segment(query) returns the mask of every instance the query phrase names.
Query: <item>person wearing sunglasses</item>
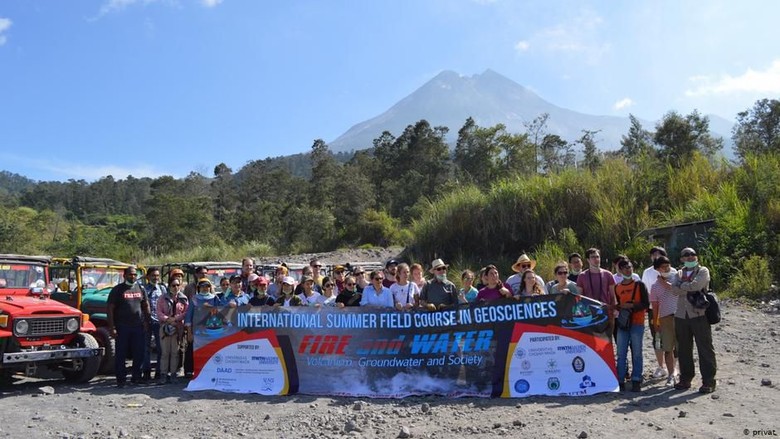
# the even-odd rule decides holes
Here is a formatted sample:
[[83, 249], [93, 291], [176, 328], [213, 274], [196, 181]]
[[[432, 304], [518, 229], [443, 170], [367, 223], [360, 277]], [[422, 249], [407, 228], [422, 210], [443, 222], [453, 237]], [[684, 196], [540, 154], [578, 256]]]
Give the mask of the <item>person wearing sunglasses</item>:
[[579, 295], [579, 290], [575, 282], [571, 281], [569, 278], [569, 265], [564, 261], [559, 261], [554, 268], [555, 279], [551, 281], [547, 284], [547, 290], [548, 294], [570, 294]]
[[323, 291], [320, 297], [320, 306], [332, 307], [336, 306], [336, 300], [337, 296], [336, 291], [336, 280], [331, 278], [327, 276], [323, 278]]
[[401, 310], [407, 310], [415, 307], [419, 293], [417, 285], [410, 281], [409, 277], [410, 273], [410, 269], [409, 265], [405, 263], [398, 264], [396, 275], [396, 283], [390, 286], [396, 309]]
[[[523, 253], [518, 258], [511, 268], [516, 273], [507, 278], [505, 283], [511, 291], [514, 297], [518, 297], [522, 295], [521, 292], [524, 286], [522, 279], [525, 272], [529, 270], [534, 270], [536, 266], [536, 261], [531, 259], [527, 254]], [[537, 274], [534, 275], [540, 290], [544, 290], [545, 286], [544, 280]]]
[[444, 263], [442, 259], [435, 259], [431, 265], [430, 273], [435, 277], [426, 284], [420, 294], [420, 306], [432, 311], [455, 307], [459, 304], [457, 287], [447, 277], [447, 273], [448, 265]]
[[385, 279], [384, 272], [380, 271], [372, 271], [370, 274], [371, 284], [363, 290], [360, 306], [365, 306], [389, 308], [393, 308], [394, 306], [393, 296], [389, 288], [384, 286], [383, 283]]
[[336, 298], [336, 306], [340, 308], [347, 306], [359, 306], [362, 299], [362, 293], [358, 289], [358, 285], [355, 277], [350, 275], [345, 278], [345, 285], [344, 289], [340, 291]]

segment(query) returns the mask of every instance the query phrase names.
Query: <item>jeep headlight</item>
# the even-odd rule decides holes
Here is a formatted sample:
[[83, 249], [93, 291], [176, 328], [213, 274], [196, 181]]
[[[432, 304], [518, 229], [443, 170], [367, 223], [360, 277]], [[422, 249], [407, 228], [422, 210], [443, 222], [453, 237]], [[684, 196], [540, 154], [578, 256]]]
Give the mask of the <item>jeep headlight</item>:
[[29, 324], [27, 320], [17, 320], [14, 325], [14, 329], [17, 335], [26, 335], [29, 330]]
[[67, 320], [66, 325], [66, 330], [71, 333], [78, 331], [79, 327], [80, 327], [79, 322], [77, 318], [71, 318]]

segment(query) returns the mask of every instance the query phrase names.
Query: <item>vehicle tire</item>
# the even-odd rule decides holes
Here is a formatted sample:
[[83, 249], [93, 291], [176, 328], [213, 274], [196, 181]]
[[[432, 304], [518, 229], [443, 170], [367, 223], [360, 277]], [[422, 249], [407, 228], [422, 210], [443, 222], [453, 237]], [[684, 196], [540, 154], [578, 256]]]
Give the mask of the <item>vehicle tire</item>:
[[104, 355], [103, 355], [100, 367], [100, 373], [106, 375], [113, 375], [115, 370], [115, 339], [111, 337], [108, 328], [104, 327], [98, 327], [95, 336], [99, 345], [99, 346], [104, 348]]
[[[98, 372], [101, 362], [101, 356], [78, 359], [81, 361], [74, 360], [74, 364], [80, 363], [81, 367], [77, 370], [62, 370], [63, 375], [67, 381], [82, 383], [90, 381]], [[90, 348], [94, 349], [99, 348], [98, 342], [92, 335], [84, 333], [77, 333], [73, 347], [86, 348]]]

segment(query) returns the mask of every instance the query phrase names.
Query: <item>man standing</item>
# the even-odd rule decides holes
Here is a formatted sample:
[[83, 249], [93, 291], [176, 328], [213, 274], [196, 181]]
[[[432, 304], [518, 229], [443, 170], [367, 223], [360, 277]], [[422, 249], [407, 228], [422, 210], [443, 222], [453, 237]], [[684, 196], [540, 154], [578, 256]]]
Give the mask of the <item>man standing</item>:
[[575, 252], [576, 253], [572, 253], [568, 256], [569, 272], [568, 279], [573, 282], [577, 283], [577, 278], [582, 271], [583, 266], [583, 262], [582, 258], [580, 254]]
[[384, 273], [384, 279], [382, 283], [383, 287], [389, 288], [397, 281], [396, 278], [397, 267], [399, 263], [399, 261], [395, 259], [391, 259], [386, 262]]
[[709, 289], [710, 275], [708, 268], [699, 265], [697, 255], [693, 248], [684, 248], [681, 252], [681, 260], [684, 265], [672, 282], [672, 293], [678, 296], [677, 309], [675, 315], [675, 333], [678, 348], [680, 375], [680, 381], [675, 385], [675, 389], [682, 390], [690, 389], [692, 380], [695, 375], [695, 368], [693, 356], [693, 343], [695, 342], [698, 354], [700, 371], [703, 383], [699, 389], [699, 393], [711, 393], [715, 391], [716, 385], [716, 358], [712, 340], [711, 326], [705, 315], [706, 307], [700, 308], [701, 304], [696, 299], [699, 294]]
[[434, 274], [434, 278], [424, 286], [420, 294], [420, 302], [421, 306], [432, 311], [449, 307], [453, 307], [459, 304], [457, 288], [454, 284], [447, 279], [447, 273], [448, 265], [444, 263], [442, 259], [437, 259], [432, 262], [432, 267], [429, 272]]
[[632, 359], [631, 376], [631, 390], [637, 392], [641, 390], [643, 367], [642, 343], [644, 331], [644, 310], [649, 307], [649, 296], [645, 285], [640, 281], [635, 280], [632, 263], [627, 259], [623, 259], [618, 262], [618, 273], [621, 281], [615, 287], [615, 292], [618, 309], [628, 309], [629, 317], [628, 327], [622, 328], [618, 327], [616, 335], [617, 343], [617, 370], [621, 390], [625, 390], [625, 384], [623, 380], [627, 373], [628, 367], [627, 360], [628, 350], [630, 345]]
[[[651, 306], [647, 311], [649, 325], [655, 353], [658, 365], [657, 369], [653, 372], [653, 378], [664, 378], [668, 373], [664, 365], [664, 351], [655, 347], [660, 345], [657, 340], [656, 328], [653, 323], [655, 320], [654, 315], [659, 311]], [[641, 279], [649, 291], [658, 279], [659, 273], [654, 267], [655, 261], [662, 256], [666, 257], [667, 254], [664, 248], [655, 246], [650, 251], [650, 257], [652, 264], [643, 271]]]
[[614, 326], [616, 296], [615, 295], [615, 287], [616, 285], [614, 277], [609, 271], [600, 267], [601, 258], [599, 249], [591, 248], [585, 251], [585, 257], [588, 262], [588, 269], [580, 274], [577, 279], [577, 286], [584, 296], [601, 302], [608, 305], [609, 325], [606, 330], [606, 334], [612, 334]]
[[137, 272], [136, 267], [131, 266], [124, 269], [124, 282], [113, 287], [108, 296], [108, 323], [111, 336], [116, 339], [115, 367], [117, 386], [122, 389], [125, 385], [127, 376], [126, 361], [128, 351], [132, 352], [131, 382], [137, 384], [141, 382], [141, 375], [144, 352], [145, 329], [150, 313], [150, 309], [148, 301], [141, 286], [136, 284]]
[[160, 269], [157, 267], [151, 267], [146, 271], [147, 282], [144, 286], [146, 297], [150, 307], [150, 321], [145, 342], [143, 369], [143, 380], [151, 380], [151, 352], [152, 342], [153, 340], [156, 352], [155, 379], [159, 380], [161, 378], [160, 371], [161, 347], [160, 324], [157, 315], [157, 307], [158, 301], [162, 296], [167, 295], [167, 290], [165, 286], [160, 283], [161, 278]]
[[250, 291], [250, 284], [249, 279], [250, 275], [254, 273], [254, 260], [250, 257], [246, 257], [242, 259], [241, 284], [241, 290], [248, 292]]

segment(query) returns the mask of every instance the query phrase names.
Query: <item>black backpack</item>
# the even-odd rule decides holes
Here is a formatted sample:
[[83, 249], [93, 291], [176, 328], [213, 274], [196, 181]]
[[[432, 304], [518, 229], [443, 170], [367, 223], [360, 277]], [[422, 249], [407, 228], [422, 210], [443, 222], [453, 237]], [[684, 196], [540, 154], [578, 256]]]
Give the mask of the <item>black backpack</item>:
[[707, 299], [709, 304], [705, 311], [705, 315], [710, 325], [718, 324], [721, 320], [721, 312], [719, 303], [715, 294], [713, 291], [710, 290], [703, 293]]

